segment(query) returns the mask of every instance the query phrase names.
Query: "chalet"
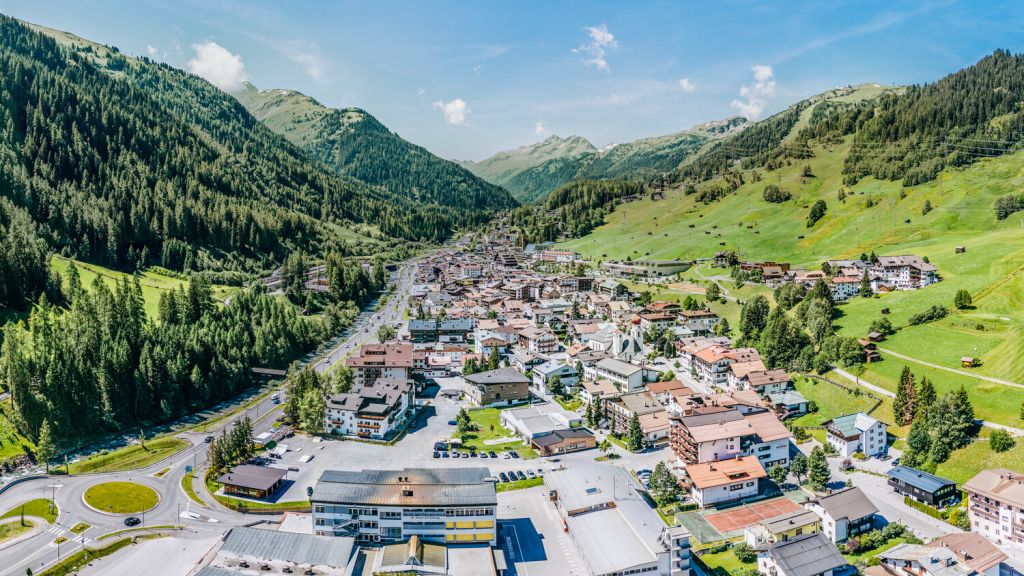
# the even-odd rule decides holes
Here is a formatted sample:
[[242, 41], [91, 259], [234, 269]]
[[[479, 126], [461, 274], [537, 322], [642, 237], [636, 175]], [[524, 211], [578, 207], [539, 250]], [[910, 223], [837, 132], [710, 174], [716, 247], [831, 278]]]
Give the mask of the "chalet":
[[354, 384], [350, 392], [331, 395], [326, 400], [324, 423], [324, 430], [331, 434], [373, 439], [385, 439], [404, 424], [414, 405], [413, 393], [414, 387], [411, 379], [379, 378], [372, 384]]
[[629, 291], [625, 286], [612, 279], [606, 279], [601, 281], [597, 285], [597, 290], [599, 294], [607, 295], [613, 300], [623, 300], [627, 298]]
[[[623, 434], [628, 432], [631, 419], [635, 416], [642, 418], [646, 415], [658, 412], [666, 412], [662, 405], [648, 392], [644, 391], [607, 398], [603, 401], [608, 415], [611, 421], [611, 429]], [[666, 435], [669, 430], [665, 429]]]
[[535, 367], [532, 372], [533, 380], [533, 386], [539, 391], [546, 394], [551, 394], [549, 386], [557, 378], [566, 390], [570, 389], [579, 383], [580, 376], [576, 371], [574, 367], [567, 365], [557, 360], [550, 360]]
[[768, 393], [767, 400], [771, 409], [776, 415], [780, 419], [784, 420], [790, 417], [797, 416], [807, 413], [808, 409], [808, 401], [800, 392], [793, 390], [787, 390], [783, 392]]
[[971, 568], [980, 576], [1019, 576], [1021, 573], [1013, 568], [1006, 562], [1010, 557], [978, 532], [949, 533], [931, 541], [926, 546], [952, 550], [960, 561]]
[[762, 361], [758, 358], [749, 362], [737, 362], [729, 365], [727, 373], [727, 384], [730, 389], [736, 390], [740, 390], [748, 388], [748, 379], [751, 373], [761, 373], [767, 370]]
[[413, 370], [421, 364], [425, 365], [425, 356], [418, 363], [414, 356], [414, 352], [412, 343], [388, 342], [380, 344], [364, 344], [360, 350], [359, 355], [350, 357], [346, 360], [346, 364], [353, 372], [353, 384], [357, 386], [371, 386], [380, 378], [384, 378], [404, 380], [411, 378]]
[[937, 281], [937, 270], [935, 266], [914, 255], [904, 256], [878, 256], [872, 269], [884, 282], [892, 284], [896, 289], [903, 290], [922, 288]]
[[885, 423], [879, 421], [863, 413], [856, 413], [837, 417], [824, 423], [827, 442], [835, 448], [841, 456], [848, 457], [859, 451], [867, 456], [873, 456], [885, 453], [887, 449], [887, 431]]
[[696, 503], [702, 507], [749, 498], [759, 494], [759, 480], [765, 477], [766, 473], [760, 462], [755, 457], [741, 456], [732, 459], [695, 464], [690, 464], [685, 467], [685, 473], [691, 496]]
[[953, 481], [905, 466], [895, 466], [886, 473], [889, 478], [888, 483], [897, 493], [937, 508], [941, 508], [957, 500], [959, 496], [956, 483]]
[[763, 397], [772, 394], [783, 393], [792, 389], [793, 384], [787, 373], [782, 369], [773, 369], [760, 371], [750, 372], [745, 379], [745, 387], [754, 391]]
[[721, 321], [717, 314], [708, 310], [684, 310], [680, 312], [680, 319], [683, 325], [698, 334], [705, 335], [713, 331], [715, 326]]
[[912, 574], [916, 576], [976, 576], [977, 572], [959, 559], [954, 551], [946, 548], [939, 548], [916, 544], [903, 543], [877, 554], [879, 565], [886, 574]]
[[823, 534], [810, 534], [772, 544], [758, 552], [758, 572], [765, 575], [778, 576], [852, 576], [858, 574], [857, 569], [849, 564], [832, 543]]
[[527, 327], [522, 329], [518, 333], [518, 345], [524, 348], [531, 352], [543, 354], [549, 354], [557, 351], [559, 347], [558, 341], [554, 334], [548, 329], [535, 327]]
[[817, 514], [822, 520], [823, 533], [834, 543], [845, 542], [849, 538], [872, 530], [875, 526], [878, 509], [867, 497], [859, 487], [845, 489], [814, 499], [809, 500], [803, 503], [805, 508]]
[[744, 530], [744, 540], [752, 549], [775, 543], [789, 541], [810, 534], [821, 533], [821, 520], [816, 514], [808, 510], [802, 509], [796, 511], [769, 518], [749, 527]]
[[668, 312], [657, 312], [653, 313], [645, 313], [639, 315], [641, 329], [646, 333], [652, 331], [656, 331], [660, 332], [668, 328], [676, 325], [676, 316]]
[[845, 301], [859, 294], [860, 288], [861, 278], [856, 276], [836, 276], [831, 279], [830, 288], [833, 300], [837, 302]]

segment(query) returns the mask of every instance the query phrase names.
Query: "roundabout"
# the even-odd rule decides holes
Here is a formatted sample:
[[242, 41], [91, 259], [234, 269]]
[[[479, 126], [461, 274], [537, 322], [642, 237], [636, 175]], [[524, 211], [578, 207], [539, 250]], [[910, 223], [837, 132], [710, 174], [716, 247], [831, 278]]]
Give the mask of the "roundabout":
[[148, 511], [156, 507], [160, 501], [160, 497], [156, 490], [148, 486], [134, 482], [118, 481], [113, 481], [93, 485], [84, 492], [82, 498], [86, 506], [98, 512], [106, 514], [134, 514]]

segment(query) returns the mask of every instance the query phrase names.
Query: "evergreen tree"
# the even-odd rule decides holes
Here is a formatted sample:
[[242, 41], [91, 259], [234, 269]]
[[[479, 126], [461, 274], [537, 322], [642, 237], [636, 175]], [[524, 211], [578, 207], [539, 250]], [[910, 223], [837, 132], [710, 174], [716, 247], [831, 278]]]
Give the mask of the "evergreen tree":
[[638, 415], [635, 412], [630, 420], [626, 438], [626, 447], [632, 452], [639, 452], [644, 448], [645, 442], [644, 436]]
[[904, 427], [913, 421], [915, 411], [916, 391], [913, 375], [908, 366], [904, 366], [901, 373], [893, 405], [894, 418], [897, 424]]
[[745, 302], [741, 310], [740, 319], [740, 325], [741, 341], [746, 343], [755, 341], [760, 335], [761, 331], [765, 328], [770, 311], [770, 306], [767, 298], [762, 295], [758, 295]]
[[565, 388], [564, 384], [559, 376], [556, 375], [549, 378], [547, 386], [549, 392], [554, 396], [560, 397], [564, 396], [565, 392]]
[[43, 463], [48, 474], [49, 472], [49, 461], [54, 457], [55, 448], [51, 434], [49, 421], [44, 419], [39, 432], [36, 444], [36, 453], [37, 461]]
[[657, 503], [662, 507], [678, 500], [680, 493], [680, 489], [677, 481], [664, 461], [660, 461], [655, 467], [650, 477], [649, 484], [652, 495]]
[[954, 304], [957, 309], [964, 309], [970, 307], [972, 304], [972, 298], [969, 292], [965, 289], [959, 289], [955, 294], [954, 300]]
[[791, 459], [790, 466], [790, 472], [796, 477], [799, 482], [802, 482], [803, 477], [807, 474], [808, 468], [808, 459], [803, 453], [798, 453]]
[[860, 281], [859, 296], [867, 298], [873, 296], [873, 292], [868, 272], [869, 271], [865, 270]]
[[807, 462], [808, 470], [807, 474], [808, 478], [808, 482], [814, 490], [821, 491], [826, 488], [830, 479], [830, 471], [824, 450], [820, 446], [816, 446], [811, 452]]
[[705, 293], [706, 297], [709, 302], [717, 302], [721, 297], [721, 288], [716, 282], [712, 281], [708, 286]]
[[937, 395], [933, 384], [928, 377], [923, 377], [917, 390], [917, 406], [915, 411], [916, 415], [927, 415], [936, 400]]

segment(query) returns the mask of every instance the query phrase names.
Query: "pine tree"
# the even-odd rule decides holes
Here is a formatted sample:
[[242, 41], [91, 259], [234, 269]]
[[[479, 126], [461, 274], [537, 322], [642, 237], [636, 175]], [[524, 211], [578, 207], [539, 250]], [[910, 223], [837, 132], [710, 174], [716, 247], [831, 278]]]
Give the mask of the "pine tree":
[[798, 481], [802, 481], [803, 476], [807, 473], [808, 467], [808, 459], [804, 454], [798, 453], [791, 459], [790, 466], [790, 472], [796, 477]]
[[908, 366], [904, 366], [901, 373], [893, 405], [894, 419], [898, 425], [903, 426], [910, 424], [913, 420], [915, 408], [916, 392], [914, 381], [914, 377]]
[[649, 483], [652, 494], [659, 505], [664, 506], [678, 500], [680, 492], [679, 486], [677, 481], [664, 461], [660, 461], [655, 467], [650, 478]]
[[626, 444], [628, 449], [633, 452], [639, 452], [644, 448], [645, 442], [644, 436], [638, 415], [635, 412], [630, 420], [626, 440]]
[[917, 391], [917, 406], [915, 412], [915, 416], [924, 415], [926, 417], [931, 408], [935, 403], [937, 395], [933, 384], [928, 377], [923, 377]]
[[862, 297], [871, 297], [873, 294], [873, 292], [868, 272], [865, 270], [860, 281], [859, 295]]
[[827, 486], [830, 479], [830, 471], [824, 450], [820, 446], [816, 446], [811, 452], [808, 462], [808, 481], [812, 488], [818, 491], [824, 490]]
[[39, 432], [38, 439], [36, 443], [36, 452], [37, 460], [44, 463], [47, 474], [49, 471], [49, 461], [54, 457], [55, 448], [51, 434], [50, 425], [48, 420], [44, 419]]

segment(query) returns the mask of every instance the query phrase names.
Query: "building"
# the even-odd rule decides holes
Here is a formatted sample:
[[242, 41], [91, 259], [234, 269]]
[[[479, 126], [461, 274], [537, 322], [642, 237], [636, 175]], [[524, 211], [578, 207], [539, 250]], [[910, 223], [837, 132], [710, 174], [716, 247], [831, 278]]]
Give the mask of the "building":
[[778, 576], [842, 576], [858, 574], [856, 568], [850, 566], [832, 543], [821, 534], [812, 534], [798, 538], [772, 544], [758, 554], [758, 572], [763, 575]]
[[910, 575], [919, 576], [976, 576], [977, 572], [959, 559], [953, 551], [947, 548], [903, 543], [878, 554], [879, 566], [888, 574], [896, 576]]
[[642, 495], [637, 490], [636, 482], [624, 468], [591, 464], [548, 473], [543, 479], [551, 500], [591, 574], [595, 576], [619, 576], [627, 574], [644, 574], [678, 576], [689, 576], [691, 553], [688, 531], [682, 527], [668, 528]]
[[572, 263], [579, 257], [578, 253], [572, 251], [560, 250], [543, 250], [545, 251], [535, 252], [532, 254], [532, 258], [538, 261], [553, 263]]
[[313, 511], [313, 529], [317, 535], [354, 537], [357, 542], [397, 542], [416, 536], [425, 541], [453, 543], [496, 543], [496, 487], [487, 467], [463, 468], [342, 471], [323, 471], [310, 498]]
[[414, 387], [412, 381], [407, 379], [379, 378], [371, 384], [355, 384], [350, 392], [331, 395], [326, 400], [324, 430], [331, 434], [381, 440], [387, 438], [404, 424], [414, 408]]
[[523, 402], [529, 399], [529, 388], [530, 380], [516, 369], [511, 367], [505, 367], [474, 374], [464, 377], [465, 384], [464, 389], [467, 396], [476, 404], [482, 406], [488, 406], [511, 405]]
[[749, 362], [760, 359], [759, 353], [752, 348], [731, 349], [727, 346], [714, 345], [700, 349], [693, 355], [691, 369], [696, 373], [696, 377], [706, 385], [724, 387], [728, 379], [729, 365], [738, 362]]
[[889, 478], [888, 483], [897, 493], [914, 500], [937, 508], [941, 508], [953, 503], [959, 498], [956, 482], [905, 466], [895, 466], [887, 472]]
[[610, 261], [601, 262], [601, 268], [610, 275], [620, 277], [658, 277], [671, 276], [687, 270], [692, 266], [692, 262], [686, 262], [674, 260], [648, 260], [626, 261]]
[[597, 444], [596, 438], [588, 431], [581, 428], [569, 429], [556, 430], [533, 437], [530, 441], [531, 445], [543, 456], [570, 453], [595, 448]]
[[597, 380], [583, 380], [579, 391], [580, 397], [583, 401], [588, 403], [605, 398], [610, 398], [619, 395], [618, 389], [608, 379], [599, 379]]
[[558, 341], [554, 334], [548, 329], [529, 326], [518, 331], [518, 342], [519, 346], [525, 348], [527, 351], [539, 354], [549, 354], [557, 351], [559, 347]]
[[859, 294], [860, 290], [860, 286], [862, 278], [858, 276], [836, 276], [831, 279], [830, 286], [830, 290], [834, 301], [839, 302], [845, 301]]
[[939, 547], [951, 550], [961, 562], [973, 569], [980, 576], [1020, 576], [1021, 573], [1006, 564], [1008, 555], [994, 545], [982, 535], [976, 532], [955, 532], [935, 539], [925, 545], [931, 547]]
[[827, 442], [835, 448], [841, 456], [848, 457], [859, 451], [867, 456], [873, 456], [885, 453], [887, 449], [887, 433], [885, 424], [863, 413], [855, 413], [837, 417], [824, 423]]
[[353, 538], [335, 538], [290, 532], [243, 527], [236, 527], [229, 530], [225, 536], [217, 541], [204, 557], [208, 562], [195, 576], [241, 576], [262, 571], [274, 574], [290, 573], [300, 574], [307, 568], [321, 576], [343, 576], [347, 574], [359, 548]]
[[670, 446], [676, 458], [684, 464], [706, 463], [741, 456], [754, 456], [766, 470], [776, 464], [787, 467], [789, 463], [789, 451], [792, 435], [772, 412], [762, 409], [745, 414], [738, 409], [720, 407], [713, 410], [671, 418]]
[[595, 380], [602, 379], [609, 381], [622, 393], [633, 393], [644, 389], [644, 369], [637, 365], [614, 358], [605, 358], [594, 365], [596, 376]]
[[502, 410], [500, 414], [500, 424], [528, 440], [559, 430], [572, 429], [582, 426], [583, 422], [582, 417], [575, 413], [564, 409], [556, 403], [552, 402], [545, 404], [541, 404], [511, 409]]
[[842, 490], [814, 499], [805, 502], [804, 507], [818, 515], [822, 520], [823, 533], [833, 542], [837, 543], [846, 541], [850, 537], [870, 531], [875, 528], [875, 518], [878, 512], [877, 508], [858, 487], [853, 487]]
[[604, 402], [606, 413], [611, 422], [610, 428], [621, 434], [625, 434], [629, 431], [630, 422], [634, 416], [642, 418], [646, 415], [665, 411], [664, 407], [647, 391], [643, 391], [606, 398]]
[[611, 300], [624, 300], [628, 297], [629, 293], [628, 289], [623, 285], [613, 279], [605, 279], [597, 283], [597, 292], [611, 298]]
[[435, 342], [448, 343], [468, 343], [470, 334], [474, 331], [474, 322], [472, 318], [445, 318], [441, 319], [412, 319], [408, 321], [408, 328], [411, 341], [415, 343], [431, 343]]
[[907, 255], [903, 256], [878, 256], [873, 265], [871, 272], [879, 277], [884, 283], [893, 285], [896, 289], [905, 290], [922, 288], [937, 281], [937, 270], [935, 266], [914, 255]]
[[217, 478], [217, 482], [223, 485], [223, 492], [227, 495], [258, 499], [270, 499], [280, 488], [284, 483], [287, 476], [287, 470], [279, 468], [246, 464], [242, 464], [233, 468]]
[[367, 386], [372, 385], [380, 378], [407, 380], [412, 377], [412, 372], [415, 366], [413, 347], [412, 343], [394, 342], [379, 344], [365, 344], [361, 347], [359, 356], [348, 357], [346, 364], [353, 372], [353, 386]]
[[759, 523], [748, 527], [744, 531], [744, 540], [751, 548], [759, 548], [770, 544], [792, 540], [808, 534], [821, 533], [821, 520], [816, 514], [808, 510], [798, 510], [792, 512], [766, 519]]
[[674, 314], [666, 312], [654, 312], [650, 313], [643, 313], [638, 316], [640, 320], [640, 328], [646, 333], [653, 331], [661, 332], [668, 328], [676, 326], [677, 322], [677, 318]]
[[579, 383], [579, 375], [574, 367], [565, 364], [556, 360], [550, 360], [533, 368], [533, 386], [539, 391], [547, 394], [551, 393], [549, 387], [554, 379], [557, 377], [566, 390], [575, 386]]
[[682, 325], [698, 334], [705, 335], [713, 331], [715, 327], [721, 320], [716, 313], [708, 310], [684, 310], [680, 312], [680, 318]]
[[781, 393], [771, 393], [766, 396], [771, 409], [779, 419], [784, 420], [792, 416], [798, 416], [804, 414], [808, 411], [808, 401], [800, 392], [793, 390], [789, 390]]
[[972, 529], [987, 537], [999, 546], [1011, 546], [1024, 551], [1024, 474], [1006, 469], [988, 469], [980, 472], [962, 486], [963, 491], [967, 494], [969, 516]]
[[740, 456], [733, 459], [686, 465], [685, 472], [690, 489], [691, 496], [697, 504], [703, 507], [749, 498], [759, 494], [759, 479], [767, 476], [765, 470], [756, 458], [748, 456]]

